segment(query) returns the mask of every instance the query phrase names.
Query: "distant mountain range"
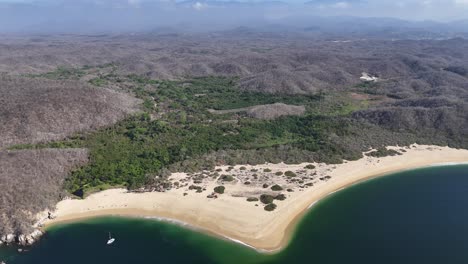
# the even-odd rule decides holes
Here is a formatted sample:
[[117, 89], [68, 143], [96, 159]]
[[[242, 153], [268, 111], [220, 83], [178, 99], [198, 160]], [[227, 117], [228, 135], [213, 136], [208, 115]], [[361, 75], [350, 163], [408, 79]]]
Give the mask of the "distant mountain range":
[[172, 28], [176, 32], [200, 32], [229, 30], [240, 27], [247, 27], [251, 30], [273, 32], [302, 32], [309, 35], [378, 38], [409, 38], [414, 39], [466, 37], [468, 30], [468, 20], [461, 20], [447, 23], [432, 21], [408, 21], [396, 18], [351, 16], [326, 10], [345, 10], [352, 7], [367, 6], [369, 2], [364, 0], [314, 0], [303, 3], [291, 4], [280, 1], [253, 2], [202, 0], [172, 1], [130, 1], [126, 0], [106, 1], [85, 0], [75, 1], [56, 0], [45, 2], [0, 3], [0, 33], [84, 33], [147, 32], [159, 28]]

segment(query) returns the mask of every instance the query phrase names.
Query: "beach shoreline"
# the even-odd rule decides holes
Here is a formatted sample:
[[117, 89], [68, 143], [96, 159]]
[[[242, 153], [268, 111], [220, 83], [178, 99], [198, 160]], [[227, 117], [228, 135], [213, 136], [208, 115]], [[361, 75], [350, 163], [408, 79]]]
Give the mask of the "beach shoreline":
[[[255, 206], [245, 200], [245, 196], [239, 197], [239, 193], [245, 194], [260, 193], [258, 189], [238, 184], [225, 185], [228, 193], [215, 200], [206, 198], [206, 194], [198, 194], [190, 193], [186, 196], [187, 189], [182, 188], [163, 193], [154, 192], [146, 193], [130, 193], [122, 189], [107, 190], [92, 195], [83, 200], [64, 200], [59, 203], [54, 214], [56, 219], [44, 221], [44, 229], [59, 224], [97, 217], [108, 216], [153, 218], [158, 220], [170, 222], [244, 245], [263, 253], [275, 253], [285, 248], [293, 237], [299, 222], [307, 212], [322, 200], [348, 187], [376, 178], [399, 172], [434, 166], [444, 166], [468, 164], [468, 150], [454, 149], [446, 147], [413, 145], [400, 155], [380, 158], [366, 156], [359, 160], [335, 165], [315, 164], [317, 177], [330, 176], [329, 180], [315, 182], [310, 188], [302, 189], [289, 193], [286, 200], [277, 202], [278, 208], [272, 212], [268, 212], [259, 206]], [[309, 163], [291, 165], [281, 164], [244, 165], [251, 169], [261, 170], [267, 168], [274, 171], [294, 170], [298, 171]], [[218, 182], [206, 183], [207, 189], [213, 188]], [[402, 147], [390, 147], [398, 150]], [[175, 175], [181, 177], [184, 173]], [[221, 169], [226, 170], [222, 165]]]

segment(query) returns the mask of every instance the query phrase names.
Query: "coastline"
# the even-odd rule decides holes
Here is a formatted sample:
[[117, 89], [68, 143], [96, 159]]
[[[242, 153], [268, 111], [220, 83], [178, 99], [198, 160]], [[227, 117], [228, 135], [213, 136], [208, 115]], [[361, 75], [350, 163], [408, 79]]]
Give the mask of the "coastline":
[[[262, 207], [246, 201], [245, 196], [239, 197], [239, 193], [259, 193], [258, 188], [254, 190], [249, 186], [245, 186], [241, 183], [226, 185], [227, 193], [214, 200], [206, 198], [206, 193], [190, 193], [186, 196], [187, 189], [182, 188], [162, 193], [157, 192], [145, 193], [130, 193], [122, 189], [109, 190], [94, 194], [83, 200], [64, 200], [59, 203], [55, 212], [56, 218], [45, 222], [44, 228], [57, 224], [102, 216], [145, 217], [174, 223], [239, 243], [265, 253], [274, 253], [286, 247], [295, 232], [298, 223], [307, 212], [321, 200], [347, 187], [375, 178], [398, 172], [433, 166], [443, 166], [463, 164], [468, 164], [468, 150], [451, 149], [447, 147], [412, 145], [402, 155], [379, 158], [365, 157], [356, 161], [350, 161], [336, 165], [316, 164], [315, 173], [319, 176], [332, 176], [328, 181], [319, 181], [309, 188], [287, 193], [287, 200], [275, 202], [279, 207], [273, 212], [264, 211]], [[282, 164], [264, 164], [255, 166], [243, 165], [249, 169], [271, 169], [272, 171], [299, 170], [310, 163], [288, 165]], [[206, 184], [207, 191], [220, 183], [210, 182]], [[174, 177], [186, 177], [184, 173], [176, 173]], [[228, 166], [216, 167], [226, 172]], [[396, 149], [403, 149], [399, 147], [388, 147]], [[239, 164], [236, 168], [243, 166]]]

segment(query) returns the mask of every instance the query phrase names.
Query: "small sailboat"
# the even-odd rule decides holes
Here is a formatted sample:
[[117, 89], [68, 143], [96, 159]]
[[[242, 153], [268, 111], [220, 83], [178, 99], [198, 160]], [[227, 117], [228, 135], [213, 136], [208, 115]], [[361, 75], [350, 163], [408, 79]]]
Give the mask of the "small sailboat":
[[116, 239], [111, 237], [111, 233], [109, 231], [109, 240], [107, 241], [107, 245], [108, 245], [112, 244], [115, 240]]

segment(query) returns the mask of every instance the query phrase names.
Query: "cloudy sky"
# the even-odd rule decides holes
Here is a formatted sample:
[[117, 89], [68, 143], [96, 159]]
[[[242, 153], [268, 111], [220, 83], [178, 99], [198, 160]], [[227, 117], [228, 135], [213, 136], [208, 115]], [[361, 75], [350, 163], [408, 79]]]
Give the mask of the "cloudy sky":
[[218, 28], [240, 25], [252, 25], [282, 23], [286, 21], [308, 21], [319, 16], [345, 16], [394, 18], [417, 21], [431, 20], [444, 22], [468, 19], [468, 0], [281, 0], [227, 0], [223, 1], [219, 0], [0, 0], [0, 32], [31, 31], [38, 31], [48, 29], [52, 31], [71, 31], [75, 30], [84, 31], [91, 29], [98, 31], [104, 31], [110, 29], [125, 31], [134, 30], [145, 30], [153, 28], [185, 25], [190, 26], [198, 25]]
[[[216, 7], [221, 7], [223, 3], [232, 7], [234, 2], [243, 3], [254, 3], [258, 5], [264, 4], [266, 8], [282, 8], [286, 11], [295, 12], [301, 11], [312, 13], [317, 12], [323, 15], [348, 15], [352, 16], [385, 17], [401, 18], [412, 20], [441, 20], [446, 21], [462, 19], [468, 19], [468, 0], [198, 0], [105, 0], [0, 0], [0, 3], [9, 4], [21, 3], [26, 4], [30, 3], [41, 4], [56, 4], [71, 5], [75, 6], [80, 4], [87, 5], [94, 4], [103, 6], [106, 5], [113, 7], [140, 8], [145, 5], [158, 3], [173, 4], [191, 2], [191, 7], [195, 10], [199, 11], [212, 9]], [[280, 2], [285, 5], [281, 7]]]

